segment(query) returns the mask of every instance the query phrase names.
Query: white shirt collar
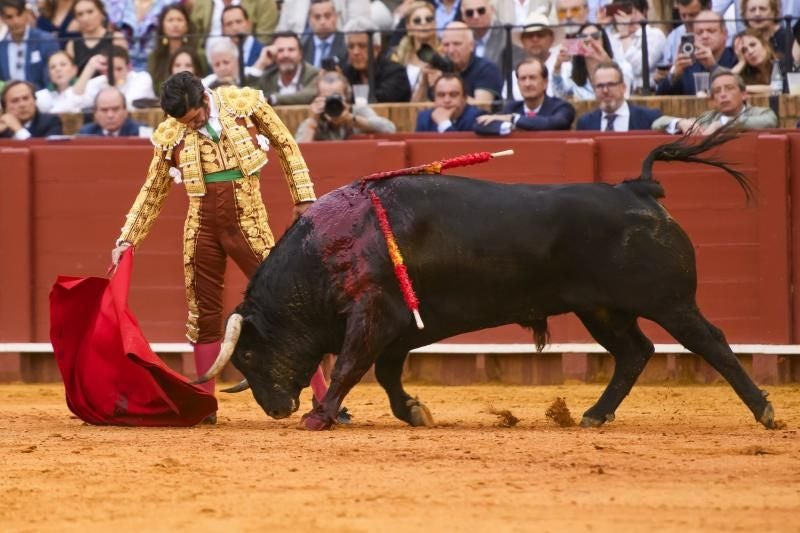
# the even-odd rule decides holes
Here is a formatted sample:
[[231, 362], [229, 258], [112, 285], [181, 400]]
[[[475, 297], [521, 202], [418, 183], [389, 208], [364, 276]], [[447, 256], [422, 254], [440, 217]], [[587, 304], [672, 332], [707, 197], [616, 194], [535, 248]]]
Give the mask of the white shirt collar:
[[[219, 110], [216, 104], [214, 95], [212, 91], [206, 90], [205, 93], [209, 99], [209, 116], [208, 123], [215, 131], [218, 137], [221, 136], [222, 130], [222, 126], [219, 119]], [[213, 138], [204, 126], [197, 131], [201, 134], [206, 136], [209, 138]]]
[[284, 85], [281, 78], [280, 73], [278, 73], [277, 80], [279, 91], [280, 94], [284, 94], [293, 93], [297, 92], [299, 88], [299, 82], [301, 70], [301, 66], [297, 66], [296, 73], [293, 78], [288, 84]]

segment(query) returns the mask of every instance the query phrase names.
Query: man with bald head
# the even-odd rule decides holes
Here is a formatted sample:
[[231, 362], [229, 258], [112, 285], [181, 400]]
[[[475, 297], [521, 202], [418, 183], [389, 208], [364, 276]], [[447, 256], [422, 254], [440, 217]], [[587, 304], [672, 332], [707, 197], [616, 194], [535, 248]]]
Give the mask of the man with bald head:
[[[462, 22], [451, 22], [442, 34], [442, 49], [445, 56], [453, 65], [453, 72], [460, 75], [464, 83], [469, 103], [490, 103], [496, 99], [500, 98], [503, 82], [498, 67], [489, 60], [475, 56], [475, 44], [472, 30]], [[429, 84], [431, 87], [441, 73], [425, 67]]]
[[727, 29], [721, 15], [710, 10], [704, 10], [697, 15], [693, 22], [694, 38], [694, 53], [686, 53], [679, 50], [675, 57], [674, 62], [669, 74], [658, 86], [656, 94], [695, 95], [694, 74], [702, 72], [710, 73], [718, 67], [732, 68], [737, 62], [737, 57], [731, 48], [726, 47], [727, 35]]
[[79, 131], [79, 135], [91, 135], [113, 137], [133, 137], [142, 136], [147, 137], [153, 131], [149, 128], [144, 128], [129, 117], [127, 109], [125, 96], [118, 88], [108, 86], [99, 90], [95, 98], [94, 113], [94, 122], [82, 126]]

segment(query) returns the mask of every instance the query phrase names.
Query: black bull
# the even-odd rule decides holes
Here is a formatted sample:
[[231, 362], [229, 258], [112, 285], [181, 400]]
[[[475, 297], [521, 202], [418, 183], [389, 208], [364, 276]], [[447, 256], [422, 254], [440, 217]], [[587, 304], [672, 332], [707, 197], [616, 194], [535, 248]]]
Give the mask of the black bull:
[[[656, 148], [644, 162], [642, 177], [619, 184], [509, 185], [449, 176], [408, 176], [342, 187], [322, 197], [290, 228], [250, 281], [245, 297], [230, 320], [222, 353], [206, 378], [217, 373], [229, 358], [245, 377], [264, 412], [275, 418], [287, 417], [299, 406], [299, 396], [326, 352], [338, 354], [329, 390], [321, 404], [303, 418], [308, 429], [329, 428], [335, 419], [344, 397], [374, 363], [376, 379], [387, 392], [394, 416], [414, 426], [432, 423], [425, 405], [405, 393], [400, 377], [408, 351], [462, 333], [509, 323], [531, 328], [540, 347], [547, 341], [547, 317], [571, 312], [577, 315], [594, 339], [615, 357], [615, 370], [602, 396], [583, 414], [583, 426], [595, 426], [611, 420], [655, 350], [636, 322], [640, 316], [658, 323], [686, 348], [708, 361], [731, 385], [759, 422], [769, 428], [774, 427], [774, 412], [764, 393], [753, 383], [729, 347], [722, 332], [701, 315], [695, 299], [697, 281], [694, 251], [689, 238], [658, 201], [664, 190], [651, 176], [653, 160], [695, 161], [718, 166], [732, 174], [749, 195], [750, 187], [745, 177], [715, 161], [697, 159], [695, 155], [727, 140], [716, 135], [699, 145], [684, 141]], [[419, 300], [424, 329], [418, 329], [404, 301], [367, 192], [374, 191], [384, 204]]]

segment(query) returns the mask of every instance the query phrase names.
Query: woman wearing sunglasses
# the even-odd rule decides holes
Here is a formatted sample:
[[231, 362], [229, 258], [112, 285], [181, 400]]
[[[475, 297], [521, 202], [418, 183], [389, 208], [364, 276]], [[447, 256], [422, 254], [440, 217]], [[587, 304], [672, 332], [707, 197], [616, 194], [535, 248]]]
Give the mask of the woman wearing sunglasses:
[[[422, 45], [426, 44], [438, 51], [441, 44], [436, 33], [434, 8], [429, 2], [419, 0], [410, 5], [406, 21], [407, 33], [393, 51], [391, 55], [391, 60], [406, 66], [409, 81], [413, 94], [420, 82], [422, 69], [426, 64], [417, 57], [417, 52]], [[423, 99], [428, 99], [425, 94]]]
[[[581, 100], [595, 99], [595, 95], [590, 78], [590, 74], [598, 64], [613, 61], [614, 55], [609, 38], [601, 28], [593, 24], [583, 24], [575, 36], [565, 40], [561, 45], [554, 66], [551, 81], [553, 96]], [[630, 89], [632, 82], [632, 72], [629, 64], [624, 60], [620, 65], [626, 85]]]

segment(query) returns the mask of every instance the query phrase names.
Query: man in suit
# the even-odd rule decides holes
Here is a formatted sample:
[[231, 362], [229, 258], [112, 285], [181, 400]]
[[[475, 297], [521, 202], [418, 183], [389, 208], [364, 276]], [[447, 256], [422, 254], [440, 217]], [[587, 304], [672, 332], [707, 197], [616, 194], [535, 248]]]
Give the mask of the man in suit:
[[374, 85], [372, 89], [371, 100], [378, 102], [409, 102], [411, 97], [411, 89], [406, 69], [403, 65], [389, 60], [381, 55], [381, 38], [376, 25], [370, 19], [362, 18], [356, 18], [349, 21], [345, 26], [347, 49], [347, 64], [341, 69], [351, 85], [365, 84], [369, 82], [368, 70], [369, 54], [369, 32], [372, 32], [374, 61], [373, 65]]
[[464, 81], [456, 74], [446, 73], [440, 76], [433, 86], [435, 107], [419, 112], [415, 132], [437, 132], [442, 133], [464, 131], [472, 131], [477, 118], [486, 112], [481, 109], [467, 103]]
[[264, 45], [252, 35], [253, 28], [248, 13], [245, 8], [240, 5], [227, 5], [222, 12], [222, 31], [224, 35], [229, 36], [238, 46], [242, 40], [242, 56], [246, 67], [252, 66], [258, 59]]
[[117, 87], [105, 87], [97, 93], [94, 103], [94, 122], [83, 125], [79, 131], [79, 135], [91, 135], [113, 137], [149, 137], [152, 133], [152, 129], [144, 127], [131, 119], [128, 114], [125, 96]]
[[735, 122], [737, 126], [746, 129], [759, 129], [774, 128], [778, 126], [777, 116], [771, 109], [763, 107], [756, 107], [747, 105], [747, 98], [746, 85], [740, 76], [727, 69], [719, 67], [712, 74], [710, 84], [710, 96], [715, 108], [705, 112], [696, 118], [683, 118], [668, 116], [662, 116], [652, 124], [652, 129], [664, 131], [673, 134], [690, 133], [700, 135], [709, 135], [730, 122]]
[[569, 130], [575, 117], [575, 110], [571, 104], [558, 98], [547, 96], [548, 70], [545, 64], [537, 58], [528, 58], [518, 65], [515, 71], [523, 101], [512, 101], [507, 104], [501, 115], [484, 115], [477, 118], [474, 130], [478, 134], [505, 135], [516, 129], [532, 131], [555, 130]]
[[58, 43], [51, 35], [30, 26], [30, 15], [27, 10], [25, 0], [0, 0], [0, 18], [8, 29], [8, 33], [0, 43], [0, 81], [23, 80], [31, 82], [37, 90], [45, 88], [49, 81], [47, 63], [50, 56], [60, 49]]
[[300, 48], [301, 44], [298, 36], [292, 32], [276, 33], [272, 44], [264, 49], [259, 60], [254, 66], [264, 72], [260, 77], [247, 77], [247, 85], [262, 90], [271, 105], [296, 105], [309, 104], [316, 96], [317, 79], [320, 71], [308, 63], [304, 62]]
[[0, 138], [13, 138], [19, 140], [24, 140], [34, 137], [43, 137], [62, 134], [62, 126], [60, 118], [56, 115], [41, 113], [37, 110], [35, 99], [35, 88], [30, 82], [19, 80], [14, 80], [5, 85], [0, 96], [0, 102], [5, 113], [0, 116]]
[[594, 90], [600, 108], [580, 117], [575, 128], [578, 130], [613, 131], [621, 132], [635, 130], [649, 130], [654, 120], [658, 118], [661, 114], [660, 110], [632, 105], [625, 101], [626, 87], [620, 66], [613, 62], [606, 62], [597, 66], [592, 77]]
[[[276, 0], [240, 0], [239, 4], [244, 8], [253, 22], [256, 38], [263, 43], [268, 43], [277, 24], [278, 18], [278, 11]], [[222, 16], [225, 2], [217, 2], [213, 0], [196, 0], [191, 10], [191, 18], [197, 32], [209, 36], [219, 36], [223, 35]]]
[[[506, 47], [506, 37], [504, 28], [497, 24], [494, 9], [490, 0], [462, 0], [461, 9], [463, 21], [472, 29], [475, 43], [475, 55], [490, 61], [500, 68], [501, 73], [506, 72], [504, 62], [504, 54]], [[526, 55], [520, 47], [512, 45], [512, 60], [507, 70], [511, 70]]]
[[738, 61], [736, 56], [732, 49], [726, 46], [727, 36], [727, 28], [720, 14], [707, 10], [700, 12], [693, 21], [694, 40], [693, 53], [687, 53], [679, 50], [676, 54], [673, 65], [668, 75], [659, 83], [656, 94], [686, 95], [696, 95], [696, 90], [694, 80], [694, 74], [704, 72], [710, 73], [718, 67], [732, 68]]
[[339, 64], [344, 64], [347, 56], [347, 51], [344, 34], [337, 31], [338, 16], [332, 0], [312, 0], [308, 12], [308, 21], [312, 34], [306, 38], [303, 47], [303, 55], [304, 61], [311, 64], [316, 68], [322, 68], [322, 61], [327, 58], [335, 57]]

